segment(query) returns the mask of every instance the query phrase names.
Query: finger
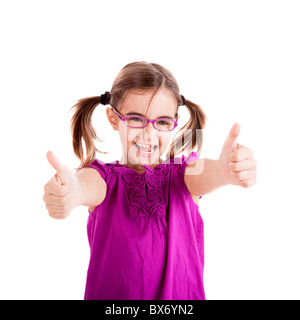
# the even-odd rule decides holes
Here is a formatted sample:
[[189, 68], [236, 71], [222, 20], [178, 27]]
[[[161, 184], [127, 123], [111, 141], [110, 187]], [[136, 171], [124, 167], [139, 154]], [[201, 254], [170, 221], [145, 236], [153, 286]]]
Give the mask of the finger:
[[63, 197], [64, 196], [68, 193], [67, 188], [65, 185], [62, 185], [58, 183], [53, 183], [53, 180], [55, 180], [55, 177], [52, 177], [50, 181], [44, 186], [44, 189], [45, 195], [51, 195]]
[[67, 206], [65, 205], [60, 205], [48, 204], [47, 202], [46, 207], [49, 212], [53, 212], [61, 214], [65, 213], [67, 209]]
[[240, 186], [245, 187], [243, 188], [248, 188], [253, 186], [256, 182], [256, 179], [247, 179], [249, 180], [244, 180], [240, 182]]
[[239, 145], [238, 149], [230, 154], [229, 159], [231, 161], [242, 161], [244, 160], [253, 158], [253, 155], [252, 150], [246, 147]]
[[245, 170], [237, 172], [232, 172], [232, 174], [235, 178], [236, 180], [240, 181], [252, 179], [256, 179], [255, 178], [256, 175], [255, 170]]
[[50, 217], [54, 219], [64, 219], [68, 216], [67, 215], [66, 213], [54, 212], [48, 212]]
[[251, 169], [256, 168], [256, 161], [253, 159], [248, 159], [250, 158], [240, 161], [233, 161], [229, 162], [229, 165], [232, 171], [237, 172], [245, 170], [247, 170]]
[[239, 123], [235, 123], [232, 127], [227, 138], [226, 139], [224, 143], [223, 148], [227, 149], [231, 151], [235, 150], [236, 146], [236, 140], [240, 132], [240, 125]]
[[65, 167], [54, 154], [52, 151], [48, 151], [46, 155], [47, 159], [51, 166], [55, 169], [57, 173], [55, 176], [56, 180], [61, 184], [65, 184], [64, 177], [64, 171]]
[[55, 195], [51, 194], [46, 194], [48, 195], [44, 195], [43, 200], [45, 202], [48, 204], [59, 205], [65, 205], [68, 201], [68, 195], [60, 196]]
[[63, 170], [60, 169], [62, 169], [62, 165], [58, 158], [56, 157], [52, 151], [48, 151], [46, 155], [46, 156], [48, 160], [48, 161], [53, 168], [59, 173]]

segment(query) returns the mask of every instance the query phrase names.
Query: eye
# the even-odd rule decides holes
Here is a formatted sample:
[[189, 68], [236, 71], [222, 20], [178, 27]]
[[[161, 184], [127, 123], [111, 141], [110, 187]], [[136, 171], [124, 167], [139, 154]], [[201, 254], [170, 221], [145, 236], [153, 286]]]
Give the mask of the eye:
[[156, 122], [160, 125], [168, 125], [170, 124], [165, 121], [161, 120]]
[[142, 121], [142, 119], [137, 117], [130, 117], [130, 120], [135, 121]]

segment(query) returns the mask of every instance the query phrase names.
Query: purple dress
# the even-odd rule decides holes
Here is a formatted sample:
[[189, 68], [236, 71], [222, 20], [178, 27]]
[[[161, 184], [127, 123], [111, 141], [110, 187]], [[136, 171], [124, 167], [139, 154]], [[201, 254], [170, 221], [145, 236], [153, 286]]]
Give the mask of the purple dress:
[[205, 299], [203, 282], [204, 250], [203, 222], [198, 207], [193, 200], [184, 182], [184, 171], [188, 163], [199, 158], [200, 154], [192, 152], [187, 156], [176, 157], [159, 164], [154, 168], [144, 165], [145, 171], [139, 174], [133, 169], [120, 164], [118, 160], [110, 163], [105, 163], [96, 159], [88, 166], [98, 171], [107, 184], [107, 192], [105, 200], [90, 213], [88, 218], [87, 229], [91, 255], [87, 275], [85, 294], [85, 300], [200, 300]]

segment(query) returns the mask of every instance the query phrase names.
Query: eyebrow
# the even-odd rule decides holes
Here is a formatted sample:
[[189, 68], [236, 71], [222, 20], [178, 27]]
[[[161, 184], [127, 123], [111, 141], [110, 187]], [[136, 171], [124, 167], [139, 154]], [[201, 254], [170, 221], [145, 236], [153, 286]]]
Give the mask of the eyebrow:
[[[125, 114], [125, 116], [130, 115], [137, 115], [142, 117], [146, 117], [144, 115], [136, 112], [129, 112]], [[164, 118], [173, 119], [175, 118], [170, 116], [164, 115], [166, 116], [161, 116], [156, 119]]]

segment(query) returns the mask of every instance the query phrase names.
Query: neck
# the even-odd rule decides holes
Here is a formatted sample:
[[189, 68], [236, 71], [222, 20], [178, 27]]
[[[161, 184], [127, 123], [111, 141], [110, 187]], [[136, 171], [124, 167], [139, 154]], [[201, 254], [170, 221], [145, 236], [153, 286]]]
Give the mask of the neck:
[[[145, 164], [132, 164], [128, 158], [126, 163], [125, 164], [124, 157], [123, 155], [121, 159], [119, 162], [120, 164], [129, 167], [127, 168], [131, 168], [140, 173], [144, 172], [145, 170], [143, 166]], [[149, 164], [146, 165], [152, 168], [155, 168], [158, 164], [162, 164], [163, 161], [159, 157], [159, 163]]]

